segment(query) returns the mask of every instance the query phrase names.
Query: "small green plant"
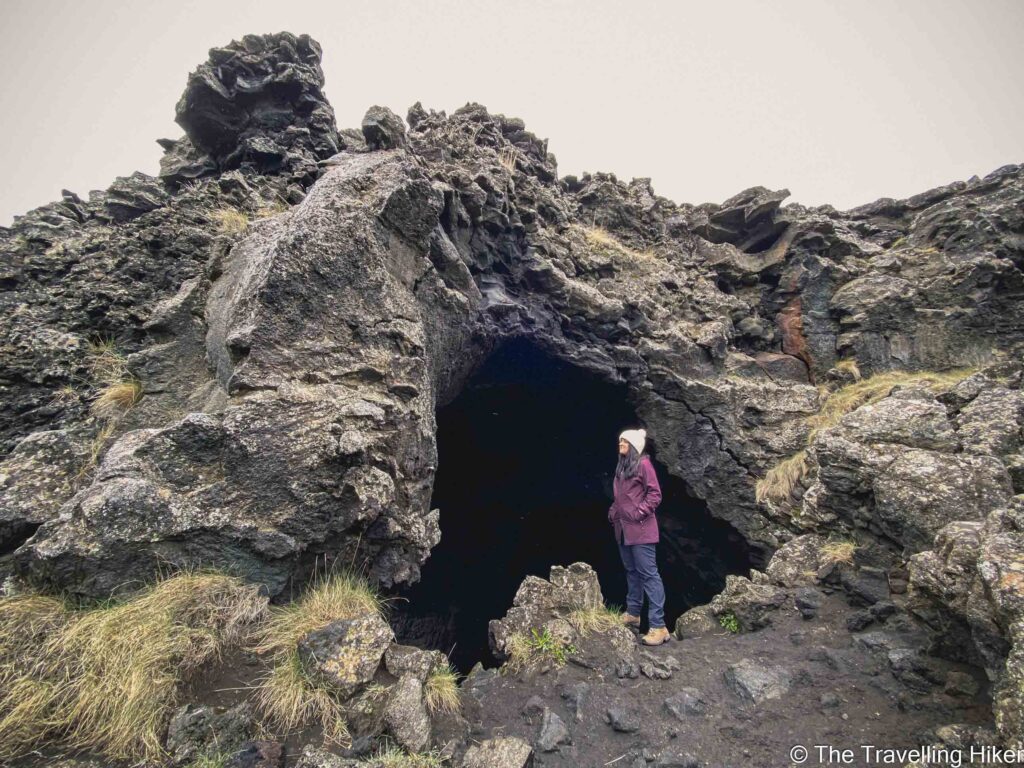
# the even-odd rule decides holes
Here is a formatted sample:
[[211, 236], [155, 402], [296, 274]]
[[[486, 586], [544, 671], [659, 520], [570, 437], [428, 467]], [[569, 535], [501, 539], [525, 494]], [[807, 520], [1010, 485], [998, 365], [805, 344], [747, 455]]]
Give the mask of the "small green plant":
[[550, 662], [559, 667], [565, 664], [569, 655], [576, 653], [577, 649], [554, 635], [546, 627], [539, 631], [532, 627], [529, 634], [519, 633], [512, 635], [505, 645], [508, 659], [502, 669], [512, 672], [537, 666], [546, 661]]
[[718, 617], [720, 624], [731, 633], [738, 633], [740, 629], [737, 617], [731, 611], [723, 614]]

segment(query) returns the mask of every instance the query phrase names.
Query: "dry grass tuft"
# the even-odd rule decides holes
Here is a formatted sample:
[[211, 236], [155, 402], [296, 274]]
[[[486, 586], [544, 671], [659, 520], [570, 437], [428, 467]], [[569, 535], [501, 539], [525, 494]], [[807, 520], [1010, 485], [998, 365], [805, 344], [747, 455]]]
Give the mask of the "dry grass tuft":
[[781, 501], [787, 499], [796, 485], [805, 477], [809, 469], [806, 458], [806, 451], [802, 450], [778, 464], [767, 472], [764, 478], [758, 480], [755, 487], [755, 494], [757, 502], [762, 502], [768, 499], [773, 499]]
[[841, 562], [853, 565], [853, 555], [857, 548], [857, 542], [847, 539], [836, 539], [826, 542], [821, 549], [821, 553], [829, 563], [837, 563]]
[[934, 391], [940, 391], [952, 386], [979, 369], [972, 367], [939, 372], [927, 371], [891, 371], [877, 374], [844, 386], [831, 393], [826, 399], [818, 413], [808, 418], [807, 423], [812, 427], [807, 439], [809, 444], [820, 431], [835, 426], [845, 415], [862, 406], [875, 403], [888, 396], [894, 387], [914, 385], [925, 386]]
[[79, 482], [98, 465], [100, 457], [107, 443], [114, 433], [116, 428], [116, 423], [113, 421], [108, 421], [99, 427], [90, 444], [88, 453], [85, 460], [74, 477], [75, 484]]
[[391, 745], [359, 762], [367, 768], [441, 768], [447, 760], [439, 752], [419, 753], [408, 753], [396, 746]]
[[302, 597], [288, 605], [273, 609], [270, 617], [259, 633], [254, 651], [272, 655], [274, 666], [270, 673], [259, 682], [256, 695], [257, 705], [272, 724], [287, 731], [317, 722], [321, 724], [327, 737], [343, 747], [350, 741], [342, 707], [334, 691], [320, 681], [312, 679], [305, 670], [297, 651], [298, 642], [305, 635], [340, 619], [352, 618], [370, 612], [382, 613], [382, 597], [360, 577], [349, 573], [334, 573], [316, 581]]
[[[830, 393], [823, 393], [825, 399], [818, 413], [807, 418], [806, 422], [810, 427], [806, 442], [808, 446], [819, 433], [838, 424], [843, 417], [860, 407], [878, 402], [888, 396], [895, 386], [924, 386], [936, 392], [948, 389], [977, 371], [978, 367], [968, 367], [939, 372], [929, 371], [893, 371], [876, 374], [865, 379], [859, 379]], [[770, 499], [785, 500], [793, 488], [807, 474], [806, 451], [802, 450], [778, 464], [767, 472], [764, 478], [757, 481], [755, 488], [756, 500], [760, 502]], [[856, 361], [841, 361], [837, 368], [846, 362], [848, 370], [856, 370]]]
[[55, 741], [73, 749], [95, 750], [113, 759], [161, 758], [161, 743], [170, 715], [178, 703], [180, 683], [204, 664], [218, 657], [226, 647], [239, 643], [266, 609], [267, 601], [254, 586], [220, 573], [196, 572], [176, 575], [151, 585], [126, 601], [89, 609], [75, 609], [58, 599], [32, 595], [0, 598], [0, 758], [16, 757], [44, 742]]
[[424, 686], [425, 701], [429, 710], [433, 713], [439, 712], [454, 713], [460, 709], [460, 690], [458, 682], [459, 675], [449, 663], [434, 669], [429, 675]]
[[597, 631], [607, 631], [623, 625], [622, 621], [623, 613], [617, 606], [602, 606], [593, 609], [581, 608], [574, 609], [567, 618], [568, 622], [580, 633], [584, 635]]
[[841, 371], [850, 373], [856, 381], [860, 381], [862, 377], [859, 368], [855, 359], [851, 358], [838, 361], [835, 365], [835, 368]]
[[594, 227], [581, 227], [585, 239], [590, 246], [609, 255], [616, 255], [632, 259], [650, 259], [655, 257], [651, 250], [638, 251], [623, 244], [603, 227], [592, 226]]
[[505, 169], [511, 173], [515, 172], [516, 164], [517, 152], [515, 148], [511, 146], [506, 146], [499, 152], [499, 162]]
[[236, 235], [246, 231], [249, 225], [249, 217], [241, 211], [232, 207], [222, 207], [213, 212], [213, 219], [217, 226], [218, 233], [228, 235]]
[[287, 731], [298, 729], [316, 722], [322, 726], [325, 738], [338, 745], [347, 746], [352, 742], [347, 726], [344, 709], [339, 699], [330, 688], [311, 678], [307, 672], [296, 649], [292, 649], [287, 655], [279, 656], [269, 674], [260, 681], [255, 696], [256, 704], [275, 726]]
[[290, 210], [290, 206], [281, 199], [261, 201], [253, 215], [254, 220], [266, 218], [280, 214]]
[[142, 387], [140, 382], [133, 378], [107, 385], [101, 391], [90, 407], [91, 412], [100, 419], [115, 419], [123, 415], [142, 398]]

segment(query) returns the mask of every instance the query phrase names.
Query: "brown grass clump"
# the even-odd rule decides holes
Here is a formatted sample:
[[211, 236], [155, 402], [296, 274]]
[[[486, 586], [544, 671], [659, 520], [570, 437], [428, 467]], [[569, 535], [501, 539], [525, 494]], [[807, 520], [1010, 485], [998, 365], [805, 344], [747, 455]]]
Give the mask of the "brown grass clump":
[[157, 759], [162, 756], [161, 741], [171, 714], [179, 702], [180, 683], [209, 661], [218, 657], [225, 648], [238, 643], [266, 610], [267, 599], [259, 594], [258, 588], [221, 573], [181, 573], [153, 584], [126, 601], [87, 609], [76, 609], [58, 599], [35, 595], [0, 598], [0, 760], [22, 755], [42, 742], [56, 741], [69, 748], [94, 750], [114, 759]]
[[760, 502], [770, 499], [784, 500], [788, 498], [795, 486], [806, 476], [808, 469], [806, 457], [806, 450], [802, 450], [778, 464], [767, 472], [764, 478], [758, 480], [755, 487], [756, 500]]
[[[830, 393], [824, 393], [825, 399], [818, 413], [807, 418], [806, 422], [810, 427], [806, 442], [808, 446], [820, 432], [836, 425], [844, 416], [862, 406], [872, 404], [886, 398], [895, 386], [924, 386], [936, 392], [947, 389], [977, 371], [976, 366], [939, 372], [929, 371], [893, 371], [876, 374], [867, 378], [860, 378]], [[758, 503], [769, 499], [783, 500], [787, 498], [794, 487], [807, 474], [806, 451], [802, 450], [781, 462], [766, 473], [765, 477], [758, 480], [755, 487], [755, 495]], [[837, 367], [845, 366], [857, 378], [859, 374], [855, 361], [842, 361]]]
[[115, 419], [122, 415], [137, 403], [142, 395], [142, 386], [135, 378], [116, 383], [107, 385], [101, 390], [99, 395], [93, 402], [90, 408], [93, 414], [102, 419]]
[[458, 711], [460, 707], [460, 691], [458, 681], [459, 674], [447, 663], [432, 670], [427, 679], [424, 688], [425, 702], [431, 712], [442, 712], [453, 713]]
[[213, 219], [217, 226], [218, 233], [228, 235], [236, 235], [246, 231], [249, 225], [249, 217], [241, 211], [232, 207], [222, 207], [213, 212]]
[[79, 482], [98, 465], [100, 457], [107, 443], [112, 436], [116, 428], [116, 423], [113, 421], [108, 421], [98, 429], [91, 442], [85, 460], [74, 477], [75, 483]]
[[847, 539], [835, 539], [827, 542], [822, 546], [821, 551], [822, 555], [826, 558], [829, 563], [837, 563], [841, 562], [853, 565], [853, 555], [857, 548], [857, 542]]
[[367, 768], [440, 768], [448, 761], [439, 752], [420, 753], [408, 753], [396, 746], [390, 745], [359, 762]]
[[581, 228], [585, 239], [589, 245], [606, 253], [634, 259], [652, 259], [655, 255], [650, 250], [638, 251], [623, 244], [603, 227], [594, 226]]
[[259, 708], [274, 725], [288, 731], [319, 721], [330, 740], [344, 746], [350, 742], [343, 709], [333, 690], [308, 674], [298, 654], [298, 642], [305, 635], [340, 619], [353, 618], [368, 612], [382, 612], [382, 600], [379, 594], [362, 579], [350, 573], [334, 573], [316, 581], [302, 597], [288, 605], [272, 610], [270, 618], [259, 633], [254, 651], [271, 654], [274, 665], [270, 673], [261, 680], [257, 688], [256, 701]]
[[595, 608], [579, 608], [572, 610], [566, 620], [580, 633], [584, 635], [597, 631], [607, 631], [623, 625], [622, 620], [623, 615], [617, 606], [602, 606]]
[[875, 403], [888, 396], [894, 387], [914, 385], [925, 386], [934, 391], [940, 391], [954, 385], [968, 376], [976, 372], [977, 368], [971, 367], [940, 372], [928, 371], [891, 371], [877, 374], [844, 386], [828, 395], [819, 412], [806, 420], [811, 429], [807, 440], [809, 444], [820, 431], [836, 425], [845, 415], [862, 406]]
[[855, 359], [851, 358], [838, 361], [834, 367], [839, 370], [850, 373], [855, 380], [856, 381], [860, 381], [862, 377], [859, 368]]

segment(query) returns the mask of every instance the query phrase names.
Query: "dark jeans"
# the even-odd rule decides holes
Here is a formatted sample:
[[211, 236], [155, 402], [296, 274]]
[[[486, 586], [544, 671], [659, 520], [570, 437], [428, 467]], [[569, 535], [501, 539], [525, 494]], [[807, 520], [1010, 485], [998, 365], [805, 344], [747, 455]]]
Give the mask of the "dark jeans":
[[664, 609], [665, 595], [663, 584], [657, 569], [655, 544], [625, 545], [621, 539], [618, 543], [620, 555], [626, 571], [627, 589], [626, 612], [633, 616], [641, 616], [643, 595], [646, 591], [649, 602], [649, 627], [654, 628], [665, 627]]

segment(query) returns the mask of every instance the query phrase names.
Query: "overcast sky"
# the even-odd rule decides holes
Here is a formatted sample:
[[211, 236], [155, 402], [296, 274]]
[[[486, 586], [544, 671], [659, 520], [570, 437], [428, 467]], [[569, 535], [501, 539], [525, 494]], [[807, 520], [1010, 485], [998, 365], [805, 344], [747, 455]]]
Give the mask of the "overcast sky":
[[154, 140], [182, 135], [172, 117], [189, 72], [206, 59], [208, 49], [253, 32], [309, 33], [323, 45], [326, 92], [342, 127], [357, 127], [370, 104], [387, 105], [404, 117], [411, 103], [452, 111], [470, 100], [525, 121], [528, 129], [548, 140], [562, 175], [596, 169], [614, 172], [622, 179], [651, 176], [656, 192], [680, 202], [718, 202], [749, 186], [787, 187], [794, 201], [848, 208], [885, 196], [898, 198], [1024, 160], [1024, 44], [1024, 0], [1004, 0], [697, 2], [556, 2], [411, 2], [264, 0], [0, 0], [0, 225], [9, 224], [13, 215], [57, 198], [64, 187], [83, 195], [135, 170], [156, 174], [161, 151]]

